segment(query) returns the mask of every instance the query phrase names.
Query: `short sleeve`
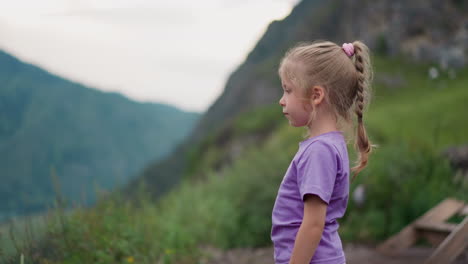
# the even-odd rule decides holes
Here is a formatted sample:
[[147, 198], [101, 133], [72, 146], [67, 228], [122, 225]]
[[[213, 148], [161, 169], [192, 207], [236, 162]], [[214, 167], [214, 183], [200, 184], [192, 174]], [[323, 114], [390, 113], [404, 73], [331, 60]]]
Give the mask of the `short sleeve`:
[[297, 167], [297, 182], [300, 194], [303, 202], [306, 194], [314, 194], [320, 197], [325, 203], [329, 204], [334, 187], [338, 168], [336, 152], [333, 151], [333, 146], [332, 146], [320, 141], [315, 141], [308, 146], [306, 148], [298, 160]]

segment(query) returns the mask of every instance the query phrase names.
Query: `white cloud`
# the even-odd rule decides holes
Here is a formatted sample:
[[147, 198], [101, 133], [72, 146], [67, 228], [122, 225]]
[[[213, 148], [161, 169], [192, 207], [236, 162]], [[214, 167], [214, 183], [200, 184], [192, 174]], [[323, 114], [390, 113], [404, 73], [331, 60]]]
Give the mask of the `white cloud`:
[[[189, 110], [204, 111], [221, 93], [228, 75], [239, 65], [263, 33], [270, 21], [287, 15], [295, 2], [290, 0], [224, 1], [215, 0], [195, 1], [149, 1], [145, 0], [67, 1], [42, 0], [40, 5], [34, 1], [18, 0], [14, 4], [4, 5], [1, 0], [0, 21], [0, 47], [27, 61], [38, 64], [50, 71], [70, 79], [104, 90], [120, 92], [136, 100], [145, 101], [165, 102]], [[34, 7], [35, 11], [23, 6]]]

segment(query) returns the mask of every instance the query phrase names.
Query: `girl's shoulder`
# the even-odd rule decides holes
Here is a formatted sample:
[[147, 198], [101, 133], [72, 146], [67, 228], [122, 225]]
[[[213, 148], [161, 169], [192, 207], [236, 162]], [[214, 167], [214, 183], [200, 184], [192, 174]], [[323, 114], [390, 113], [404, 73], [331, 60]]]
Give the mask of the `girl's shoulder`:
[[295, 158], [294, 164], [298, 174], [300, 174], [302, 170], [313, 168], [318, 171], [321, 167], [325, 172], [331, 169], [336, 171], [336, 175], [341, 180], [345, 176], [349, 175], [349, 162], [346, 142], [343, 136], [336, 133], [317, 137], [313, 139], [308, 139], [301, 142], [305, 142], [301, 146]]
[[337, 158], [342, 161], [347, 158], [347, 151], [346, 142], [343, 133], [340, 131], [332, 131], [304, 140], [299, 143], [299, 149], [297, 154], [295, 158], [297, 162], [300, 162], [301, 160], [315, 157], [319, 157], [320, 159], [333, 158], [333, 159]]
[[344, 142], [345, 146], [346, 144], [345, 138], [343, 132], [339, 131], [330, 131], [332, 132], [327, 132], [314, 137], [309, 138], [299, 142], [299, 150], [303, 152], [311, 148], [315, 148], [326, 147], [330, 148], [333, 151], [338, 151], [338, 146], [342, 146]]

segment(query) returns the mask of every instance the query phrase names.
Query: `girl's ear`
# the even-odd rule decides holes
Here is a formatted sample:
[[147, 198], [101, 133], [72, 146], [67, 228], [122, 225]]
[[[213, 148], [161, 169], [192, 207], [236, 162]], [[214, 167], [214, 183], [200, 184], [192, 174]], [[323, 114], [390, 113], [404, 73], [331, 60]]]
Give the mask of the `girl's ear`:
[[311, 87], [311, 91], [310, 100], [313, 105], [318, 105], [324, 100], [325, 94], [325, 89], [321, 86], [316, 86], [318, 85]]

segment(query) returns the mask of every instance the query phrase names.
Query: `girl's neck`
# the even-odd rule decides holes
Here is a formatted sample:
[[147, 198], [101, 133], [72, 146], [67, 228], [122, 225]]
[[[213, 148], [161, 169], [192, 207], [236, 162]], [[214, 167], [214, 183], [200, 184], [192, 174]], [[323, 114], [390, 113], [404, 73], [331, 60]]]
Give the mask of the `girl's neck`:
[[333, 131], [339, 131], [337, 127], [337, 123], [333, 115], [329, 114], [320, 114], [316, 116], [316, 119], [312, 120], [310, 125], [308, 126], [308, 130], [309, 138], [311, 138], [319, 135], [325, 133]]

